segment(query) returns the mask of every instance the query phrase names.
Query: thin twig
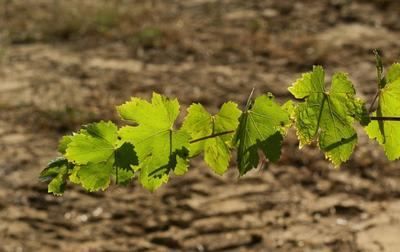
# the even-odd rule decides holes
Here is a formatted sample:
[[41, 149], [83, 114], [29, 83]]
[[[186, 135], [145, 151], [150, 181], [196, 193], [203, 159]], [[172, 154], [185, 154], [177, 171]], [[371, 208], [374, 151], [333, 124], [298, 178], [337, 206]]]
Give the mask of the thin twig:
[[255, 90], [255, 87], [253, 87], [248, 97], [246, 104], [246, 111], [248, 109], [251, 103], [251, 100]]
[[380, 94], [380, 88], [382, 88], [383, 87], [385, 83], [385, 79], [383, 73], [384, 70], [381, 56], [380, 55], [378, 50], [374, 48], [373, 52], [375, 56], [376, 67], [378, 86], [378, 90], [375, 95], [371, 104], [368, 110], [369, 113], [372, 113], [374, 106], [375, 103]]
[[378, 97], [379, 97], [380, 91], [378, 91], [375, 96], [368, 110], [369, 113], [372, 113], [373, 107], [375, 103], [376, 102]]
[[192, 140], [189, 143], [191, 144], [201, 141], [220, 136], [228, 134], [231, 134], [235, 132], [235, 130], [229, 130], [231, 131], [226, 131], [213, 134], [207, 136]]
[[370, 120], [381, 121], [400, 121], [400, 117], [388, 117], [376, 116], [372, 116], [371, 115]]

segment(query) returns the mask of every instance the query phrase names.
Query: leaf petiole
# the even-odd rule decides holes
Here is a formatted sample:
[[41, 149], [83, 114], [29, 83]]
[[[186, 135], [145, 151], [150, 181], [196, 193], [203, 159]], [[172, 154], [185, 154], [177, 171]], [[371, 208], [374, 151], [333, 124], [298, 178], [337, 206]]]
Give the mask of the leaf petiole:
[[376, 116], [372, 116], [371, 115], [370, 120], [381, 121], [400, 121], [400, 117], [392, 117]]

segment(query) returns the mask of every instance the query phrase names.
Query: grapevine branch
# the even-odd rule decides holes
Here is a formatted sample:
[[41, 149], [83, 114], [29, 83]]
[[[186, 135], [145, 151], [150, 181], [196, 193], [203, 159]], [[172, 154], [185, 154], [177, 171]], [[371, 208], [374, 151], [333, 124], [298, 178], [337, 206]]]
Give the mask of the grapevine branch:
[[[205, 161], [220, 176], [229, 168], [232, 150], [236, 148], [239, 173], [243, 175], [264, 161], [267, 155], [270, 162], [279, 161], [284, 134], [279, 130], [285, 127], [294, 126], [306, 141], [319, 141], [319, 147], [337, 168], [351, 157], [353, 148], [357, 142], [357, 133], [352, 121], [380, 121], [378, 126], [376, 122], [363, 125], [371, 139], [384, 138], [390, 135], [392, 141], [381, 143], [389, 160], [400, 159], [400, 151], [396, 148], [400, 134], [400, 125], [385, 122], [400, 122], [400, 114], [391, 106], [400, 100], [397, 83], [400, 79], [400, 64], [396, 63], [389, 67], [385, 78], [381, 57], [375, 51], [378, 85], [378, 90], [368, 108], [363, 101], [359, 102], [352, 85], [345, 74], [338, 72], [336, 83], [347, 92], [345, 97], [341, 92], [324, 93], [323, 97], [306, 98], [301, 101], [282, 105], [269, 93], [253, 98], [254, 87], [251, 91], [241, 110], [236, 102], [227, 102], [222, 105], [220, 111], [214, 116], [208, 113], [201, 104], [194, 104], [190, 106], [180, 130], [170, 128], [178, 118], [180, 110], [179, 103], [176, 99], [172, 100], [154, 92], [151, 102], [136, 98], [117, 107], [118, 112], [123, 120], [134, 121], [136, 125], [119, 127], [111, 121], [103, 121], [85, 126], [85, 129], [64, 137], [60, 140], [59, 150], [62, 156], [51, 162], [40, 174], [41, 180], [49, 182], [48, 191], [56, 195], [61, 195], [64, 191], [67, 180], [80, 184], [89, 191], [104, 190], [109, 186], [113, 175], [117, 184], [125, 184], [137, 177], [142, 185], [152, 192], [168, 180], [170, 171], [174, 171], [176, 175], [183, 175], [189, 168], [189, 153], [203, 154]], [[324, 89], [324, 81], [318, 81], [318, 86], [312, 86], [309, 81], [325, 75], [322, 66], [315, 66], [312, 71], [305, 74], [288, 89], [296, 98], [305, 96], [316, 88]], [[193, 143], [236, 133], [234, 144], [229, 144], [224, 141], [215, 141], [212, 146], [197, 146]], [[160, 119], [169, 119], [168, 123], [160, 122]], [[324, 102], [328, 102], [328, 107], [323, 110]], [[372, 114], [375, 109], [383, 113]], [[169, 130], [169, 137], [164, 133]], [[393, 88], [385, 89], [386, 85]], [[347, 118], [352, 114], [352, 120]], [[331, 106], [331, 100], [335, 106]]]
[[[382, 59], [377, 49], [374, 49], [373, 52], [375, 56], [376, 69], [377, 75], [378, 86], [380, 87], [384, 86], [385, 82], [385, 79], [383, 75], [383, 71], [384, 71]], [[375, 103], [377, 100], [380, 94], [380, 89], [378, 89], [369, 108], [368, 112], [372, 114]]]
[[[189, 141], [190, 144], [192, 144], [209, 139], [225, 135], [234, 133], [236, 131], [234, 130], [228, 130], [230, 131], [226, 131], [210, 134], [210, 135]], [[400, 121], [400, 117], [391, 117], [373, 116], [369, 116], [370, 120], [377, 121]]]
[[212, 134], [207, 136], [192, 140], [189, 143], [191, 144], [201, 141], [216, 137], [224, 135], [231, 134], [235, 132], [235, 130], [228, 130], [230, 131], [226, 131]]
[[375, 95], [371, 104], [368, 111], [370, 113], [374, 112], [373, 111], [374, 105], [377, 100], [379, 96], [380, 92], [378, 91]]
[[[196, 139], [191, 140], [189, 143], [191, 144], [206, 140], [212, 138], [218, 137], [224, 135], [231, 134], [235, 132], [235, 130], [228, 130], [230, 131], [225, 131], [212, 134], [211, 134], [207, 136]], [[372, 116], [371, 115], [370, 120], [381, 121], [400, 121], [400, 117], [385, 117], [379, 116], [381, 117], [376, 116]]]

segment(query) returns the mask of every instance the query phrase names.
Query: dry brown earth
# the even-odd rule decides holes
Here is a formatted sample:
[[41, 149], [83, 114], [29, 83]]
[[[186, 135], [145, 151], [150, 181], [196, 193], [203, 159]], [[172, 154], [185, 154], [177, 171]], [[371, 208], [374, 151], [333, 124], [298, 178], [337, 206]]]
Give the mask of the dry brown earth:
[[339, 170], [334, 170], [314, 147], [300, 149], [292, 131], [286, 140], [281, 161], [265, 171], [254, 171], [239, 180], [232, 162], [232, 171], [222, 177], [211, 174], [200, 159], [193, 161], [191, 170], [186, 176], [176, 178], [152, 195], [135, 183], [125, 188], [113, 187], [103, 193], [87, 193], [77, 187], [70, 186], [63, 198], [46, 194], [46, 186], [37, 180], [38, 174], [48, 161], [57, 155], [55, 150], [59, 137], [76, 129], [82, 124], [102, 119], [118, 120], [113, 108], [131, 96], [150, 97], [153, 90], [180, 99], [184, 109], [192, 102], [201, 102], [212, 111], [228, 99], [242, 104], [252, 87], [259, 93], [271, 91], [281, 100], [289, 99], [287, 88], [301, 73], [310, 69], [313, 64], [324, 64], [329, 74], [337, 70], [348, 71], [361, 96], [370, 101], [375, 91], [375, 73], [372, 49], [379, 48], [388, 64], [400, 58], [400, 2], [387, 0], [304, 0], [300, 1], [256, 0], [247, 1], [235, 0], [127, 0], [101, 1], [1, 0], [0, 5], [0, 251], [339, 251], [400, 251], [400, 166], [398, 162], [388, 163], [380, 148], [368, 141], [360, 128], [360, 144], [351, 160]]

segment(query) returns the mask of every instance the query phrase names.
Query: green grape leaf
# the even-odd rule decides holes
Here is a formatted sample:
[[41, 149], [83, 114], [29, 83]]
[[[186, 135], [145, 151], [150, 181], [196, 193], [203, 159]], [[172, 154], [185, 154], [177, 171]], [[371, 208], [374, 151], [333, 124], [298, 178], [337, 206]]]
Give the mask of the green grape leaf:
[[190, 155], [194, 156], [198, 154], [202, 151], [204, 151], [204, 159], [214, 172], [221, 175], [227, 170], [231, 156], [230, 147], [234, 132], [238, 126], [241, 112], [237, 107], [237, 104], [232, 102], [228, 102], [223, 104], [220, 111], [214, 116], [210, 115], [204, 108], [202, 105], [198, 104], [191, 105], [188, 110], [188, 114], [183, 125], [183, 129], [190, 133], [192, 139], [200, 139], [215, 134], [232, 131], [233, 132], [195, 142], [190, 145]]
[[348, 160], [357, 142], [357, 134], [353, 127], [354, 121], [365, 117], [366, 110], [363, 103], [355, 97], [355, 89], [345, 73], [336, 73], [333, 77], [331, 86], [328, 91], [324, 82], [325, 73], [322, 67], [316, 66], [313, 71], [305, 74], [288, 89], [297, 99], [305, 99], [305, 101], [297, 105], [295, 112], [295, 119], [297, 132], [301, 146], [308, 144], [314, 140], [318, 140], [320, 148], [325, 152], [325, 156], [332, 161], [335, 166], [339, 166], [343, 162]]
[[79, 183], [87, 190], [93, 192], [93, 191], [104, 190], [110, 185], [110, 179], [112, 175], [114, 158], [110, 157], [108, 160], [98, 163], [89, 163], [85, 165], [81, 165], [77, 172], [77, 176], [79, 179]]
[[101, 121], [103, 122], [89, 124], [79, 133], [70, 136], [68, 140], [64, 140], [61, 142], [69, 141], [66, 148], [65, 155], [69, 160], [74, 162], [77, 164], [84, 165], [90, 163], [98, 163], [103, 162], [107, 160], [113, 155], [115, 148], [117, 148], [118, 140], [118, 131], [117, 126], [110, 122], [105, 122]]
[[117, 126], [110, 122], [101, 122], [87, 125], [77, 133], [71, 136], [64, 137], [60, 142], [59, 146], [60, 152], [64, 153], [67, 158], [76, 165], [69, 175], [70, 182], [80, 184], [89, 191], [95, 191], [107, 189], [111, 181], [111, 177], [115, 177], [116, 183], [128, 183], [130, 178], [134, 178], [134, 172], [132, 167], [138, 165], [138, 159], [133, 145], [119, 140]]
[[67, 159], [63, 158], [58, 158], [58, 159], [51, 161], [47, 166], [40, 174], [39, 179], [44, 182], [49, 182], [48, 187], [48, 192], [58, 196], [62, 195], [64, 192], [68, 175], [69, 169], [71, 168], [69, 163]]
[[289, 114], [277, 103], [272, 95], [268, 94], [269, 95], [262, 95], [255, 99], [254, 104], [248, 104], [246, 109], [242, 114], [239, 120], [239, 124], [238, 129], [234, 138], [235, 145], [238, 147], [237, 161], [240, 175], [243, 175], [250, 170], [259, 164], [259, 155], [258, 150], [261, 150], [268, 159], [273, 162], [279, 160], [282, 140], [281, 130], [289, 123]]
[[[201, 104], [194, 104], [189, 107], [187, 111], [188, 113], [184, 121], [182, 128], [184, 130], [190, 134], [192, 139], [197, 139], [206, 136], [210, 135], [212, 132], [212, 117], [205, 109]], [[199, 142], [193, 143], [190, 146], [190, 156], [195, 156], [201, 153], [204, 148], [204, 140]]]
[[176, 168], [176, 162], [171, 162], [181, 151], [189, 149], [189, 134], [182, 130], [174, 130], [174, 124], [179, 114], [179, 104], [176, 99], [171, 100], [154, 92], [151, 103], [138, 98], [134, 98], [130, 101], [118, 107], [117, 110], [122, 118], [137, 124], [137, 126], [125, 126], [119, 130], [119, 135], [122, 140], [133, 144], [140, 164], [133, 169], [140, 171], [139, 179], [144, 187], [152, 191], [160, 186], [167, 181], [169, 173]]
[[[384, 117], [400, 117], [400, 64], [397, 63], [392, 65], [388, 70], [386, 80], [386, 84], [379, 92], [379, 101], [377, 111], [373, 113], [373, 116]], [[377, 121], [375, 120], [370, 122], [368, 126], [365, 128], [367, 133], [371, 139], [375, 139], [383, 146], [385, 153], [389, 160], [395, 160], [400, 158], [400, 146], [399, 142], [400, 136], [400, 121]]]

